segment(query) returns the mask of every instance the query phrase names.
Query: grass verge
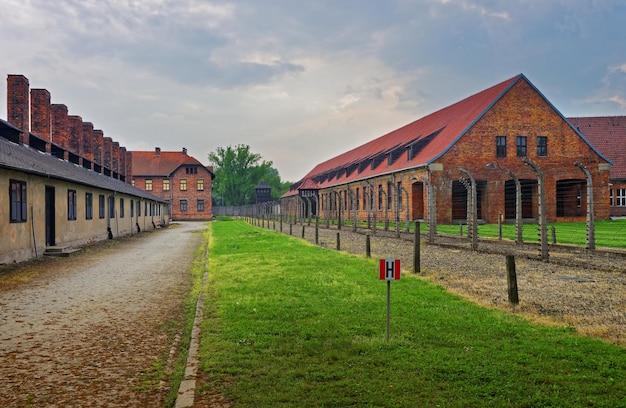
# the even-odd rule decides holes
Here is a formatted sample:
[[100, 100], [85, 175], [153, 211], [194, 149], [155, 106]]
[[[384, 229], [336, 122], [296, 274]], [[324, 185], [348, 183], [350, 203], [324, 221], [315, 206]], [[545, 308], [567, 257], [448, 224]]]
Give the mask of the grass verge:
[[567, 329], [534, 325], [502, 311], [484, 309], [461, 299], [424, 280], [407, 275], [391, 285], [392, 320], [390, 342], [385, 340], [386, 284], [377, 279], [377, 261], [326, 250], [288, 236], [252, 227], [240, 221], [211, 223], [210, 269], [206, 295], [200, 354], [202, 370], [208, 380], [201, 392], [221, 393], [234, 407], [336, 407], [359, 406], [392, 407], [438, 406], [455, 407], [626, 407], [626, 355], [623, 348], [580, 336]]
[[[169, 363], [171, 366], [166, 374], [162, 369], [158, 377], [162, 379], [169, 375], [169, 380], [170, 388], [164, 406], [169, 407], [175, 406], [176, 401], [180, 384], [184, 378], [185, 369], [189, 352], [189, 346], [196, 310], [196, 303], [202, 287], [202, 279], [206, 266], [208, 251], [209, 232], [207, 228], [203, 233], [202, 245], [194, 251], [194, 260], [192, 264], [190, 276], [191, 284], [191, 289], [184, 302], [183, 307], [182, 319], [177, 321], [176, 328], [181, 337], [181, 339], [178, 344], [175, 360]], [[152, 365], [163, 366], [164, 361], [169, 357], [164, 355], [158, 363]]]
[[[618, 220], [609, 220], [595, 221], [595, 242], [597, 247], [626, 248], [626, 219], [620, 219]], [[585, 247], [587, 234], [585, 222], [564, 222], [560, 223], [551, 223], [547, 225], [548, 239], [552, 243], [552, 228], [554, 228], [557, 243], [581, 246]], [[538, 231], [538, 224], [534, 223], [524, 223], [522, 229], [524, 242], [539, 242]], [[499, 233], [497, 224], [480, 224], [478, 227], [478, 237], [484, 237], [497, 238]], [[450, 224], [437, 225], [437, 232], [453, 235], [459, 235], [460, 228], [458, 224], [454, 225]], [[515, 240], [515, 225], [511, 223], [502, 224], [502, 236], [504, 239]], [[463, 224], [463, 231], [465, 235], [468, 227]]]

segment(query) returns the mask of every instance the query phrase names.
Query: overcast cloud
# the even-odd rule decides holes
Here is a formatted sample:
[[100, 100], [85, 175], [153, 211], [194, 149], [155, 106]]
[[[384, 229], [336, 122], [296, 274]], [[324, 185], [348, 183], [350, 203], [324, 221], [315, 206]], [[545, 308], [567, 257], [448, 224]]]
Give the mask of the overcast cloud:
[[[0, 0], [3, 12], [0, 27], [1, 48], [0, 73], [27, 75], [31, 88], [49, 89], [53, 103], [67, 104], [71, 115], [78, 115], [130, 150], [178, 150], [185, 146], [191, 155], [208, 165], [207, 154], [220, 146], [247, 144], [276, 166], [284, 180], [297, 181], [318, 163], [513, 76], [523, 72], [565, 116], [626, 115], [626, 4], [621, 0], [345, 0], [341, 1], [245, 0], [221, 1], [159, 0]], [[1, 96], [0, 117], [6, 120], [6, 96]], [[6, 80], [0, 83], [0, 94], [6, 95]]]

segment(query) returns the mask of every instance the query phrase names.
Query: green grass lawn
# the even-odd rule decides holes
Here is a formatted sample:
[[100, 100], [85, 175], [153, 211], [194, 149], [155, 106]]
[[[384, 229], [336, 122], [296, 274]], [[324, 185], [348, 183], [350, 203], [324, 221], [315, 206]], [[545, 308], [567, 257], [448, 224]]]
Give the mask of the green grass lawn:
[[386, 282], [378, 280], [377, 260], [358, 257], [313, 246], [296, 238], [250, 226], [240, 221], [221, 221], [210, 224], [209, 280], [206, 291], [199, 366], [209, 380], [205, 387], [224, 395], [234, 407], [620, 407], [626, 407], [626, 349], [603, 342], [579, 336], [567, 328], [551, 328], [533, 325], [507, 313], [482, 308], [463, 300], [424, 280], [407, 274], [391, 284], [391, 339], [386, 342]]
[[[595, 239], [597, 247], [603, 247], [626, 248], [626, 219], [621, 219], [617, 220], [604, 220], [595, 222]], [[551, 223], [547, 225], [548, 239], [552, 243], [552, 227], [554, 227], [557, 243], [566, 244], [572, 244], [582, 246], [586, 245], [586, 222], [570, 222], [568, 223]], [[523, 238], [525, 242], [539, 242], [538, 229], [538, 224], [523, 224]], [[498, 238], [498, 224], [483, 224], [478, 226], [478, 236], [483, 237]], [[460, 230], [459, 225], [442, 224], [437, 226], [438, 233], [453, 234], [458, 235]], [[502, 224], [502, 237], [511, 240], [515, 240], [515, 225], [511, 223]], [[467, 226], [463, 225], [463, 232], [466, 233]]]

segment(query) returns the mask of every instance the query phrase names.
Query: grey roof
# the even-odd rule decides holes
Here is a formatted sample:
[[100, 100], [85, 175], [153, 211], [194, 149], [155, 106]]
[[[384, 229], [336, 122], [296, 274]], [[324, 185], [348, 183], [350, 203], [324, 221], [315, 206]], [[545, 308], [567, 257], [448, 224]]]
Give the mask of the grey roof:
[[117, 179], [98, 173], [75, 164], [50, 155], [30, 147], [14, 143], [0, 136], [0, 168], [5, 168], [20, 171], [31, 174], [58, 179], [111, 191], [124, 193], [151, 200], [166, 203], [164, 199]]

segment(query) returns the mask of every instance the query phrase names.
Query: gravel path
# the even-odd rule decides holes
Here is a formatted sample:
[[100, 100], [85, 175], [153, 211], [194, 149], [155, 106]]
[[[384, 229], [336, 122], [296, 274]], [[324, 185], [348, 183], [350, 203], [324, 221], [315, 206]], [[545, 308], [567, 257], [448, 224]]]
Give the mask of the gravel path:
[[152, 363], [167, 354], [177, 338], [175, 322], [182, 312], [181, 304], [189, 289], [189, 270], [194, 250], [201, 244], [201, 235], [192, 233], [204, 229], [204, 223], [182, 223], [172, 227], [96, 245], [71, 258], [42, 260], [0, 269], [0, 399], [3, 407], [24, 406], [51, 407], [82, 406], [132, 407], [161, 406], [170, 384], [152, 384], [148, 375]]

